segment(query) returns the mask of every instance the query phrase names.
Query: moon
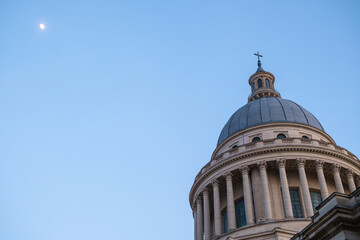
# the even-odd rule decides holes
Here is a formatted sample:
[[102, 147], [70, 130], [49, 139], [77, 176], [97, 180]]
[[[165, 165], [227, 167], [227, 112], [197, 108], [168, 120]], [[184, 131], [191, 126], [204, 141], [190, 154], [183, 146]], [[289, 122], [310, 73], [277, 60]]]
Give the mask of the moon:
[[41, 30], [44, 30], [45, 29], [45, 25], [43, 24], [41, 24], [39, 25]]

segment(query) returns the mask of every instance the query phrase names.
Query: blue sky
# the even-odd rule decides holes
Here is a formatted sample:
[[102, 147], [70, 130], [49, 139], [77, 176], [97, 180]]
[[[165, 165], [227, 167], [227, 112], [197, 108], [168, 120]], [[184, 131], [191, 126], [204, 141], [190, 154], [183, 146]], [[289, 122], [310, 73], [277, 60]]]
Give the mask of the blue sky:
[[[360, 78], [357, 73], [360, 63], [360, 5], [358, 1], [81, 1], [15, 1], [0, 1], [0, 239], [8, 240], [149, 239], [191, 239], [193, 235], [192, 213], [188, 201], [188, 194], [196, 173], [209, 161], [221, 129], [233, 112], [246, 103], [250, 88], [247, 82], [250, 75], [255, 72], [257, 58], [252, 54], [257, 51], [264, 55], [262, 67], [276, 76], [275, 85], [284, 98], [297, 102], [315, 115], [337, 143], [360, 157], [360, 123]], [[45, 23], [45, 31], [40, 31], [39, 23]]]

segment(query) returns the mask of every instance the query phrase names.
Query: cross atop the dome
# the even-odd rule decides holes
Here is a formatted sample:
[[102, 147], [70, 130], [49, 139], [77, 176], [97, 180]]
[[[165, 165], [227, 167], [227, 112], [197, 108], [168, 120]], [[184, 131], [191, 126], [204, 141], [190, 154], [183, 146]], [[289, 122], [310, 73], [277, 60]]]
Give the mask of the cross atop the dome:
[[258, 57], [258, 61], [260, 61], [260, 57], [264, 57], [261, 55], [260, 55], [258, 51], [256, 51], [258, 52], [253, 54]]
[[258, 51], [256, 51], [258, 52], [253, 54], [258, 57], [258, 67], [261, 67], [261, 64], [260, 57], [264, 57], [261, 55], [260, 55]]

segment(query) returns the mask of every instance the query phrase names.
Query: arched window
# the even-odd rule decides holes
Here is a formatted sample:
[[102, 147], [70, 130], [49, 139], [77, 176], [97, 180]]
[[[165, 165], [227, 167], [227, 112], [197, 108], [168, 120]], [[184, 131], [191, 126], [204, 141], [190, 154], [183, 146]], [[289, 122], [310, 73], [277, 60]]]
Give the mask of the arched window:
[[304, 135], [303, 137], [302, 135], [302, 139], [309, 139], [309, 137]]
[[270, 88], [270, 83], [268, 79], [265, 80], [266, 84], [266, 87], [269, 88]]
[[263, 87], [262, 80], [260, 79], [258, 79], [258, 88], [262, 88]]
[[255, 82], [253, 82], [252, 86], [252, 90], [254, 93], [255, 89]]
[[254, 137], [252, 140], [252, 142], [257, 142], [261, 141], [260, 137]]
[[277, 135], [277, 138], [282, 138], [280, 139], [285, 138], [286, 138], [286, 135], [285, 135], [281, 133]]

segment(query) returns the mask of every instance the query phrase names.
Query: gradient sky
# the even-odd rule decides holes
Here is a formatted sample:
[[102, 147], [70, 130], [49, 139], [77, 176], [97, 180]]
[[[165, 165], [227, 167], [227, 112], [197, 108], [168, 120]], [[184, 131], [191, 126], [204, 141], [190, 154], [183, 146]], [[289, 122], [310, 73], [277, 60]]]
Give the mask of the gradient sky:
[[[250, 88], [247, 83], [249, 76], [255, 72], [257, 60], [253, 53], [258, 50], [263, 56], [263, 68], [276, 76], [275, 86], [284, 98], [293, 100], [314, 114], [337, 143], [360, 157], [360, 78], [358, 72], [360, 64], [360, 1], [109, 1], [31, 1], [1, 0], [0, 8], [0, 240], [29, 240], [170, 239], [176, 240], [193, 239], [193, 223], [188, 194], [196, 174], [209, 160], [223, 126], [233, 113], [246, 103]], [[43, 22], [47, 28], [43, 31], [38, 27]]]

